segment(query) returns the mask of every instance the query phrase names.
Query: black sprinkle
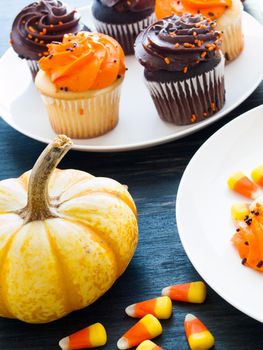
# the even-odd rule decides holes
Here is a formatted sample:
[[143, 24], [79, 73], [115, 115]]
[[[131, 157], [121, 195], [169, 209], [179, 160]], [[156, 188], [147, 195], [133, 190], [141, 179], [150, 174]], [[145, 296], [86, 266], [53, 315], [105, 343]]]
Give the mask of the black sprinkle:
[[263, 262], [261, 259], [256, 266], [259, 268], [261, 268], [263, 266]]
[[212, 17], [214, 16], [214, 13], [212, 12], [208, 12], [208, 15]]
[[239, 232], [240, 230], [240, 228], [238, 228], [237, 227], [236, 232]]
[[51, 54], [47, 57], [50, 59], [52, 59], [53, 55]]
[[245, 265], [247, 261], [247, 258], [243, 258], [241, 262], [243, 266], [244, 265]]
[[67, 48], [66, 51], [74, 52], [72, 51], [74, 51], [73, 48]]
[[121, 75], [119, 73], [117, 76], [117, 79], [120, 79], [121, 77]]
[[247, 246], [249, 246], [249, 242], [247, 241], [246, 241], [243, 243]]
[[245, 219], [245, 223], [249, 226], [250, 226], [252, 222], [252, 218], [250, 218], [246, 220]]
[[259, 212], [257, 210], [254, 214], [254, 215], [259, 216]]
[[68, 87], [65, 87], [64, 90], [65, 91], [67, 92], [68, 91]]

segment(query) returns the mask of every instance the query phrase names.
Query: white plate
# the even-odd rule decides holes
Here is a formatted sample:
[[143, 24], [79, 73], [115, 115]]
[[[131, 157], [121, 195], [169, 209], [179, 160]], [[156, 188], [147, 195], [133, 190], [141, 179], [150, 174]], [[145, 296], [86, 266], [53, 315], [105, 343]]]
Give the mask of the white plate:
[[[143, 82], [143, 69], [136, 61], [134, 57], [127, 57], [127, 65], [129, 69], [123, 87], [120, 112], [120, 122], [114, 130], [103, 136], [87, 140], [74, 140], [74, 149], [88, 151], [122, 151], [147, 147], [180, 138], [196, 131], [214, 122], [228, 113], [248, 97], [255, 89], [261, 81], [263, 76], [263, 67], [262, 63], [263, 51], [263, 45], [258, 44], [263, 41], [263, 28], [251, 15], [244, 13], [245, 49], [238, 59], [228, 65], [225, 72], [227, 94], [225, 107], [220, 112], [204, 121], [193, 125], [185, 126], [177, 126], [161, 121], [158, 116], [149, 94]], [[0, 114], [7, 123], [20, 132], [30, 137], [43, 142], [48, 143], [55, 135], [50, 126], [44, 106], [33, 84], [25, 61], [18, 58], [11, 48], [3, 56], [0, 61]], [[82, 8], [83, 20], [91, 27], [89, 8]]]
[[237, 118], [223, 127], [207, 140], [196, 153], [186, 168], [179, 187], [176, 206], [177, 224], [180, 237], [187, 255], [198, 272], [215, 291], [227, 301], [241, 311], [263, 323], [263, 274], [255, 271], [242, 265], [240, 257], [231, 242], [231, 238], [235, 232], [235, 228], [231, 219], [230, 208], [233, 203], [247, 201], [242, 197], [230, 191], [227, 186], [227, 179], [233, 172], [241, 170], [249, 175], [253, 168], [263, 163], [262, 151], [263, 147], [263, 104]]

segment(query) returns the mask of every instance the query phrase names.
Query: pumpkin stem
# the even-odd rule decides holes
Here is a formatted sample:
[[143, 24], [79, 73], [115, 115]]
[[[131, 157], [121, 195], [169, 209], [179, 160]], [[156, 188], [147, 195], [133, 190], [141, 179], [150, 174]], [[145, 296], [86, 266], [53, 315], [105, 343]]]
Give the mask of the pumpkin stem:
[[37, 160], [31, 172], [28, 189], [28, 199], [27, 206], [23, 209], [19, 213], [26, 223], [38, 220], [44, 220], [50, 218], [57, 217], [55, 210], [51, 208], [50, 203], [48, 189], [49, 180], [51, 175], [61, 160], [71, 147], [73, 142], [66, 135], [58, 135], [43, 151]]

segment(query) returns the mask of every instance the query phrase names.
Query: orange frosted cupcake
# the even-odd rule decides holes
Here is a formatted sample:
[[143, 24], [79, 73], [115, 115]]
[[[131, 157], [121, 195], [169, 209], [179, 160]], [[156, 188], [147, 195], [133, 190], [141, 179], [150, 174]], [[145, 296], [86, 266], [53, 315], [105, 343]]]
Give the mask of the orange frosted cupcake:
[[244, 44], [242, 29], [242, 16], [243, 6], [240, 0], [156, 0], [156, 5], [155, 10], [157, 18], [160, 19], [169, 16], [173, 14], [180, 15], [184, 13], [191, 13], [193, 14], [200, 13], [207, 17], [209, 17], [213, 20], [216, 20], [217, 26], [217, 30], [223, 31], [224, 35], [223, 43], [221, 48], [227, 61], [230, 61], [236, 58], [242, 51]]
[[117, 125], [119, 116], [119, 105], [121, 85], [124, 78], [125, 70], [124, 54], [120, 45], [112, 38], [104, 34], [87, 32], [80, 32], [76, 34], [68, 34], [64, 36], [62, 43], [54, 42], [48, 45], [49, 56], [42, 58], [39, 62], [40, 69], [36, 77], [35, 84], [41, 95], [46, 106], [52, 127], [56, 133], [65, 134], [73, 138], [92, 138], [103, 134], [111, 130]]

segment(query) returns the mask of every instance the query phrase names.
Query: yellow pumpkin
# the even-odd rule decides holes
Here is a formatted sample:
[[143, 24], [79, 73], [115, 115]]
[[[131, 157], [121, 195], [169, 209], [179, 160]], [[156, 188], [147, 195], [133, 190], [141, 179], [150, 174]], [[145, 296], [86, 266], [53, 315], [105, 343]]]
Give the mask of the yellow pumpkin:
[[117, 278], [124, 272], [136, 249], [138, 234], [135, 204], [126, 187], [111, 179], [95, 177], [85, 172], [76, 170], [57, 170], [56, 166], [72, 145], [71, 140], [64, 135], [60, 135], [44, 150], [32, 170], [15, 179], [8, 179], [0, 182], [0, 315], [4, 317], [15, 318], [31, 323], [45, 323], [59, 318], [73, 311], [91, 304], [110, 288]]

